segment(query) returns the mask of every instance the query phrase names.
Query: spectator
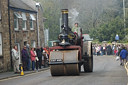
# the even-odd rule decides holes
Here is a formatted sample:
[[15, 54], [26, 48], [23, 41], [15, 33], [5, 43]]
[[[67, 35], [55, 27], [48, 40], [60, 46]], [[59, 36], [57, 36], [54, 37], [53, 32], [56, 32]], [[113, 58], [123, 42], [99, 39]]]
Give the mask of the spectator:
[[100, 55], [103, 56], [103, 46], [100, 45]]
[[114, 49], [114, 56], [119, 56], [117, 54], [118, 52], [116, 46]]
[[107, 54], [106, 53], [106, 49], [104, 45], [103, 47], [103, 55]]
[[41, 47], [42, 57], [42, 64], [40, 64], [44, 66], [44, 57], [43, 53], [44, 51], [43, 47]]
[[31, 65], [30, 67], [31, 64], [30, 53], [29, 43], [28, 45], [27, 43], [26, 48], [27, 52], [29, 57], [28, 57], [27, 70], [30, 70]]
[[46, 53], [49, 59], [49, 53], [48, 49], [50, 48], [47, 47], [43, 49]]
[[105, 44], [105, 54], [108, 55], [107, 52], [107, 44]]
[[110, 45], [109, 44], [106, 48], [107, 52], [107, 55], [111, 55], [111, 52], [112, 50]]
[[24, 72], [26, 70], [28, 70], [27, 66], [29, 58], [28, 51], [27, 53], [26, 46], [24, 46], [24, 47], [21, 53], [22, 53], [22, 58], [23, 68]]
[[93, 55], [97, 54], [96, 53], [96, 49], [94, 48], [96, 48], [94, 44], [92, 47], [93, 47]]
[[120, 53], [120, 65], [122, 65], [123, 67], [124, 63], [124, 62], [126, 58], [128, 53], [127, 52], [126, 48], [124, 47], [122, 47], [122, 49]]
[[100, 46], [97, 46], [96, 48], [97, 56], [100, 55]]
[[35, 61], [36, 65], [35, 63], [36, 67], [37, 72], [38, 71], [39, 65], [39, 60], [37, 55], [36, 48], [34, 48], [35, 57]]
[[95, 50], [96, 48], [96, 54], [98, 57], [98, 46], [96, 46]]
[[115, 45], [113, 43], [112, 46], [112, 55], [116, 54], [114, 53], [115, 49]]
[[32, 66], [32, 70], [35, 70], [35, 59], [36, 55], [34, 51], [34, 48], [31, 48], [30, 54], [31, 56]]
[[49, 59], [48, 55], [44, 49], [43, 53], [44, 59], [44, 69], [48, 64], [48, 57]]
[[41, 69], [42, 63], [42, 50], [38, 45], [37, 51], [36, 49], [37, 56], [39, 60], [38, 62], [39, 66], [39, 69]]
[[13, 63], [14, 73], [19, 73], [20, 72], [19, 67], [19, 56], [20, 56], [18, 52], [17, 46], [15, 45], [12, 50], [12, 55]]
[[121, 49], [120, 45], [118, 45], [117, 48], [117, 53], [118, 57], [121, 51], [120, 49]]

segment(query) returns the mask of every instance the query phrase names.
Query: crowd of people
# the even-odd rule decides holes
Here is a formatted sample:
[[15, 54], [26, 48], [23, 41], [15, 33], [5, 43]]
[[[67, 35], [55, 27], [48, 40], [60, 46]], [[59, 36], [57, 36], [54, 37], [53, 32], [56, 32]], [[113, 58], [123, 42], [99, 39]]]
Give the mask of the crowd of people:
[[46, 60], [47, 61], [49, 57], [48, 52], [46, 48], [39, 47], [39, 46], [36, 48], [32, 47], [30, 50], [29, 45], [24, 46], [21, 52], [21, 58], [22, 64], [20, 64], [19, 60], [20, 58], [20, 53], [19, 53], [16, 45], [15, 45], [12, 50], [12, 56], [13, 64], [14, 72], [16, 73], [20, 73], [20, 65], [21, 65], [23, 66], [23, 70], [26, 71], [33, 70], [37, 70], [37, 72], [39, 68], [40, 70], [43, 65], [44, 68], [46, 64]]
[[109, 55], [113, 55], [120, 58], [120, 65], [122, 65], [123, 66], [126, 61], [127, 63], [128, 59], [128, 45], [118, 44], [111, 44], [113, 45], [108, 44], [100, 45], [96, 44], [94, 45], [93, 46], [93, 54], [97, 56]]

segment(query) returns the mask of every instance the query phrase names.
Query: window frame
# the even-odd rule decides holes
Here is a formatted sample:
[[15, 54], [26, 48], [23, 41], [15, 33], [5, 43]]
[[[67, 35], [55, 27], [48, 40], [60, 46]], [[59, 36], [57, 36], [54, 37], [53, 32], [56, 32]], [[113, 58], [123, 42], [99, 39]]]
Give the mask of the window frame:
[[[15, 12], [14, 13], [14, 30], [17, 31], [19, 30], [19, 19], [23, 17], [19, 14], [21, 13]], [[16, 28], [15, 25], [15, 20], [16, 22]]]
[[27, 20], [23, 20], [22, 23], [22, 30], [27, 30], [26, 21]]
[[30, 30], [34, 30], [34, 24], [32, 19], [29, 20], [30, 26]]
[[30, 20], [31, 18], [34, 22], [36, 20], [35, 16], [32, 14], [30, 14]]
[[[16, 15], [14, 15], [14, 30], [17, 31], [19, 30], [19, 24], [18, 19]], [[16, 28], [15, 26], [16, 24]]]
[[22, 30], [27, 30], [27, 20], [26, 15], [23, 11], [22, 13]]
[[30, 19], [29, 20], [30, 26], [30, 30], [34, 30], [34, 22], [36, 19], [34, 15], [32, 14], [30, 14]]

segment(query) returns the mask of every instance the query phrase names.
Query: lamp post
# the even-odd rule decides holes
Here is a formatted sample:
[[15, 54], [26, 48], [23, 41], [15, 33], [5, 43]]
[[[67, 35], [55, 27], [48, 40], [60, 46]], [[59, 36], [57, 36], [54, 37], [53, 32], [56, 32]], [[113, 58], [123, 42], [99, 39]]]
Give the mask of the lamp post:
[[61, 33], [61, 28], [62, 22], [62, 18], [59, 19], [60, 23], [60, 31]]
[[39, 15], [38, 17], [39, 12], [38, 14], [40, 5], [39, 3], [36, 3], [37, 11], [37, 34], [38, 46], [40, 46], [40, 42], [39, 33]]

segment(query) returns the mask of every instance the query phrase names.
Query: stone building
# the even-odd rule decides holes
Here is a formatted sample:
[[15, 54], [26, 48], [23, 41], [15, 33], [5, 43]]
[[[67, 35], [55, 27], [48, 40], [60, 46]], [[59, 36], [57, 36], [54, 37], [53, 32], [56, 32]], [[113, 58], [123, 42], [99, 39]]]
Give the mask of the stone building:
[[8, 0], [0, 0], [0, 73], [2, 71], [6, 71], [10, 69], [11, 68], [10, 64], [11, 65], [10, 59], [11, 61], [10, 56], [10, 40], [9, 35], [10, 37], [9, 30], [9, 23], [8, 19], [9, 21], [8, 14]]
[[[24, 45], [28, 44], [32, 47], [36, 47], [37, 45], [39, 46], [43, 46], [44, 39], [43, 24], [43, 18], [41, 12], [43, 10], [39, 10], [41, 9], [40, 6], [36, 6], [36, 2], [32, 0], [0, 0], [0, 6], [2, 6], [0, 12], [1, 17], [0, 20], [0, 49], [3, 49], [1, 50], [0, 51], [0, 71], [8, 71], [11, 67], [12, 65], [11, 50], [14, 45], [17, 45], [19, 53], [21, 53], [21, 49], [22, 50]], [[39, 21], [42, 22], [40, 25]], [[21, 57], [20, 60], [19, 62], [21, 62]]]

